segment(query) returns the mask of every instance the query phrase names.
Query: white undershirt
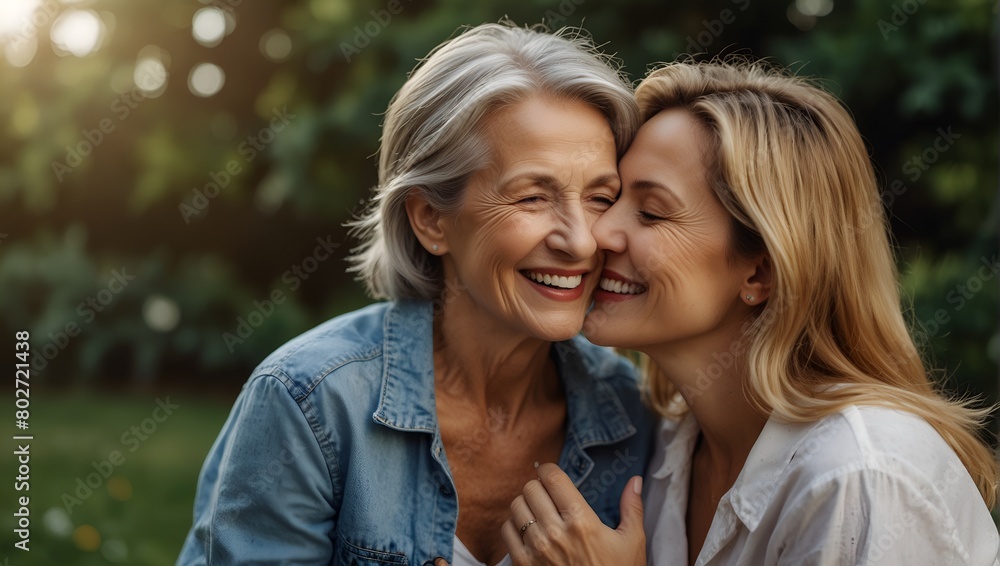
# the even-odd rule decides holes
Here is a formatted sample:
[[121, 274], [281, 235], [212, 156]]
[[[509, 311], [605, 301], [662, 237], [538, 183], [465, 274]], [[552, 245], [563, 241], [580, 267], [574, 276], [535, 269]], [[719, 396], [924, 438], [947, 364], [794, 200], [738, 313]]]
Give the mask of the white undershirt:
[[[454, 538], [453, 549], [453, 558], [450, 566], [488, 566], [487, 564], [480, 561], [472, 554], [456, 535]], [[494, 566], [513, 566], [509, 553], [498, 563]]]

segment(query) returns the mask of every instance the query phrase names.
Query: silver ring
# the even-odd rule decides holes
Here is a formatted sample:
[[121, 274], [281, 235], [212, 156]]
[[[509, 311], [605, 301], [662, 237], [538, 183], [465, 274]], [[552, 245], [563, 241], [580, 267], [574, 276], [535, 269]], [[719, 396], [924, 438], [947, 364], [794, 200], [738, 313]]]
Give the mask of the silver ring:
[[536, 523], [536, 520], [532, 519], [525, 523], [520, 529], [520, 533], [522, 537], [528, 527]]

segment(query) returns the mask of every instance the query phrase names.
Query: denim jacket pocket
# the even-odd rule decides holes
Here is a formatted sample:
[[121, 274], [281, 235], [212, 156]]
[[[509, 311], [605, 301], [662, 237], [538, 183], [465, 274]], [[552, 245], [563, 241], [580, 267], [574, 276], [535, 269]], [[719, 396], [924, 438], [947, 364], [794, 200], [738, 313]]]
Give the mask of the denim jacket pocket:
[[334, 564], [338, 566], [404, 566], [408, 565], [408, 557], [403, 553], [378, 550], [355, 544], [345, 539], [342, 535], [338, 535], [339, 543], [335, 552]]

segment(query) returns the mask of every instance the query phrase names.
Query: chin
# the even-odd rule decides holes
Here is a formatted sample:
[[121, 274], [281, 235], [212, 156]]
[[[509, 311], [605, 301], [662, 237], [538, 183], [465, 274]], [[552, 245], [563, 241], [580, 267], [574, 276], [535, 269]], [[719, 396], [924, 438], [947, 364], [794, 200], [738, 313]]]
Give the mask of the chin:
[[595, 310], [589, 313], [583, 322], [582, 331], [585, 337], [591, 342], [597, 345], [606, 346], [624, 347], [619, 344], [612, 344], [616, 335], [620, 338], [621, 333], [615, 333], [613, 329], [614, 323], [608, 320], [608, 314]]
[[559, 342], [569, 340], [580, 334], [580, 328], [577, 326], [575, 330], [556, 330], [550, 329], [537, 337], [550, 342]]
[[568, 340], [580, 334], [583, 323], [582, 316], [578, 319], [574, 320], [557, 320], [537, 321], [532, 325], [531, 334], [539, 339], [551, 342], [556, 342]]
[[617, 345], [611, 344], [606, 340], [602, 338], [606, 338], [599, 333], [595, 335], [595, 334], [587, 332], [587, 328], [585, 324], [583, 331], [583, 334], [589, 342], [599, 346], [621, 347]]

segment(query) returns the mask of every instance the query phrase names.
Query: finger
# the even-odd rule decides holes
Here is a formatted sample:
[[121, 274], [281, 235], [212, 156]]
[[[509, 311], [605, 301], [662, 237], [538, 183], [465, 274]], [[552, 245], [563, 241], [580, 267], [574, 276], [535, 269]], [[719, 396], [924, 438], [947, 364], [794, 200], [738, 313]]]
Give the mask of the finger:
[[[514, 525], [519, 528], [531, 521], [537, 521], [526, 501], [523, 495], [519, 495], [510, 505], [511, 515], [511, 519]], [[534, 525], [528, 528], [534, 528]]]
[[621, 521], [617, 530], [621, 533], [630, 537], [643, 535], [643, 507], [641, 495], [642, 485], [642, 480], [641, 476], [637, 476], [630, 479], [623, 491], [621, 496], [620, 505]]
[[444, 559], [439, 557], [440, 558], [435, 559], [434, 566], [449, 566], [448, 562]]
[[516, 526], [513, 519], [507, 519], [501, 527], [501, 537], [515, 566], [520, 566], [530, 564], [530, 556], [524, 542], [521, 537], [518, 526]]
[[555, 527], [562, 524], [562, 518], [557, 508], [543, 484], [538, 480], [531, 480], [525, 486], [523, 490], [523, 496], [533, 518], [547, 527]]
[[541, 465], [538, 469], [538, 477], [561, 516], [568, 516], [586, 514], [594, 514], [589, 505], [568, 476], [555, 464], [547, 463]]

